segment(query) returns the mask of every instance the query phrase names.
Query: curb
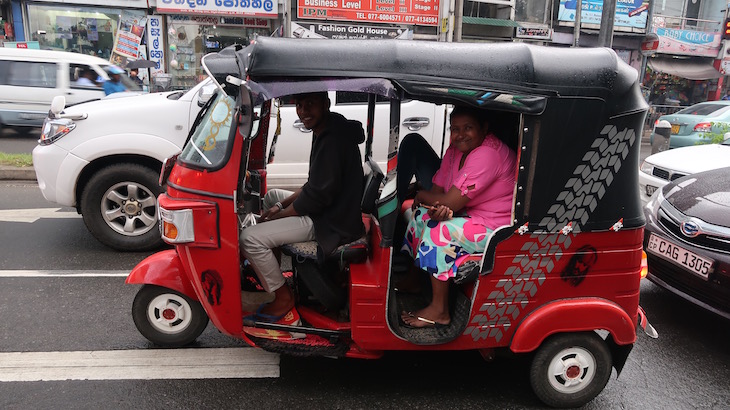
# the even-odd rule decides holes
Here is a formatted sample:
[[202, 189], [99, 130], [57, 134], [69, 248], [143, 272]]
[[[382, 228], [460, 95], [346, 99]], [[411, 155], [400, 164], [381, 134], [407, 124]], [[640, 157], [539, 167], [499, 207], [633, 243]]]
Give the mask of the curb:
[[36, 181], [36, 175], [33, 167], [22, 167], [4, 166], [0, 166], [0, 180], [15, 180]]

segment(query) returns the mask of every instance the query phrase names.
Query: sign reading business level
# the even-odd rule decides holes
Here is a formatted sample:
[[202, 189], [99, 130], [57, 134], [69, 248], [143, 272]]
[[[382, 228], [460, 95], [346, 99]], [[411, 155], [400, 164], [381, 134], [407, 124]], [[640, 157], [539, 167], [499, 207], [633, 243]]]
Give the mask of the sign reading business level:
[[438, 25], [439, 7], [439, 0], [298, 0], [297, 12], [298, 18], [311, 19], [353, 21], [363, 21], [379, 23], [387, 23], [434, 26]]

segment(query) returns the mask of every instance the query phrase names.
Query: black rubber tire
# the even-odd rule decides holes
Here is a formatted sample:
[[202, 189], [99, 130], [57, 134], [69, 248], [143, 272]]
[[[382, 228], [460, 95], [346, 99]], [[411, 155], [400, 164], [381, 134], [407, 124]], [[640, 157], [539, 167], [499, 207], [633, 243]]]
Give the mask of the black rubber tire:
[[[158, 248], [163, 244], [158, 227], [157, 216], [157, 198], [163, 190], [159, 185], [159, 173], [139, 164], [121, 163], [108, 166], [101, 169], [92, 176], [86, 185], [81, 196], [80, 207], [84, 222], [94, 237], [104, 244], [114, 249], [122, 251], [145, 251]], [[136, 188], [138, 197], [133, 199], [142, 204], [139, 215], [131, 217], [123, 216], [115, 218], [107, 217], [102, 207], [123, 209], [121, 205], [109, 199], [108, 193], [112, 190], [123, 197], [130, 187]], [[134, 229], [130, 232], [124, 233], [125, 224], [129, 219]], [[133, 196], [129, 195], [128, 200]]]
[[[583, 333], [570, 333], [554, 335], [547, 339], [537, 350], [532, 362], [530, 373], [530, 380], [533, 390], [540, 400], [551, 407], [564, 408], [580, 407], [589, 402], [602, 392], [610, 377], [612, 370], [612, 357], [607, 343], [593, 331]], [[579, 376], [574, 379], [575, 386], [564, 386], [561, 392], [559, 385], [569, 380], [557, 374], [560, 367], [573, 365], [576, 358], [582, 359], [587, 366], [583, 368]], [[551, 363], [558, 362], [551, 371]]]
[[[151, 342], [162, 347], [179, 347], [192, 343], [205, 329], [209, 320], [201, 304], [175, 291], [163, 287], [152, 285], [144, 285], [138, 292], [134, 300], [132, 308], [132, 314], [135, 325], [140, 333]], [[166, 320], [162, 317], [164, 309], [160, 311], [159, 306], [163, 303], [173, 309], [182, 309], [183, 313], [182, 319], [178, 316], [171, 320]]]

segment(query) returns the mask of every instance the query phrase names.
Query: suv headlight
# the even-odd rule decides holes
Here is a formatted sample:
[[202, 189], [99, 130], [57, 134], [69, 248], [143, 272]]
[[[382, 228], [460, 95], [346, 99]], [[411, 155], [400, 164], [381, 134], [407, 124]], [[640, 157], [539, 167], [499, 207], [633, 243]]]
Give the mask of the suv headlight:
[[53, 143], [70, 132], [77, 126], [72, 120], [63, 118], [57, 119], [46, 118], [44, 122], [42, 132], [39, 141], [38, 141], [40, 145], [49, 145]]
[[649, 201], [645, 206], [645, 208], [649, 215], [655, 220], [657, 219], [657, 214], [661, 204], [663, 202], [664, 198], [662, 191], [662, 188], [658, 188], [654, 194], [651, 197]]

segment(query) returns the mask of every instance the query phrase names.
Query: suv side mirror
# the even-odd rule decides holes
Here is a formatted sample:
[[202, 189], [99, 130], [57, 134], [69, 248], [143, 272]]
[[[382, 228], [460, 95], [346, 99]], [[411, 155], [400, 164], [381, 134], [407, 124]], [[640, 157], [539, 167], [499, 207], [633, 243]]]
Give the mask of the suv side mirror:
[[197, 103], [199, 107], [203, 107], [212, 97], [216, 91], [216, 86], [211, 83], [200, 88], [198, 92], [198, 99]]
[[54, 97], [52, 101], [50, 110], [50, 114], [49, 116], [56, 118], [60, 118], [60, 113], [64, 110], [65, 106], [65, 97], [60, 95], [55, 97]]
[[725, 132], [727, 133], [724, 133], [723, 139], [724, 141], [728, 141], [730, 138], [730, 132]]

